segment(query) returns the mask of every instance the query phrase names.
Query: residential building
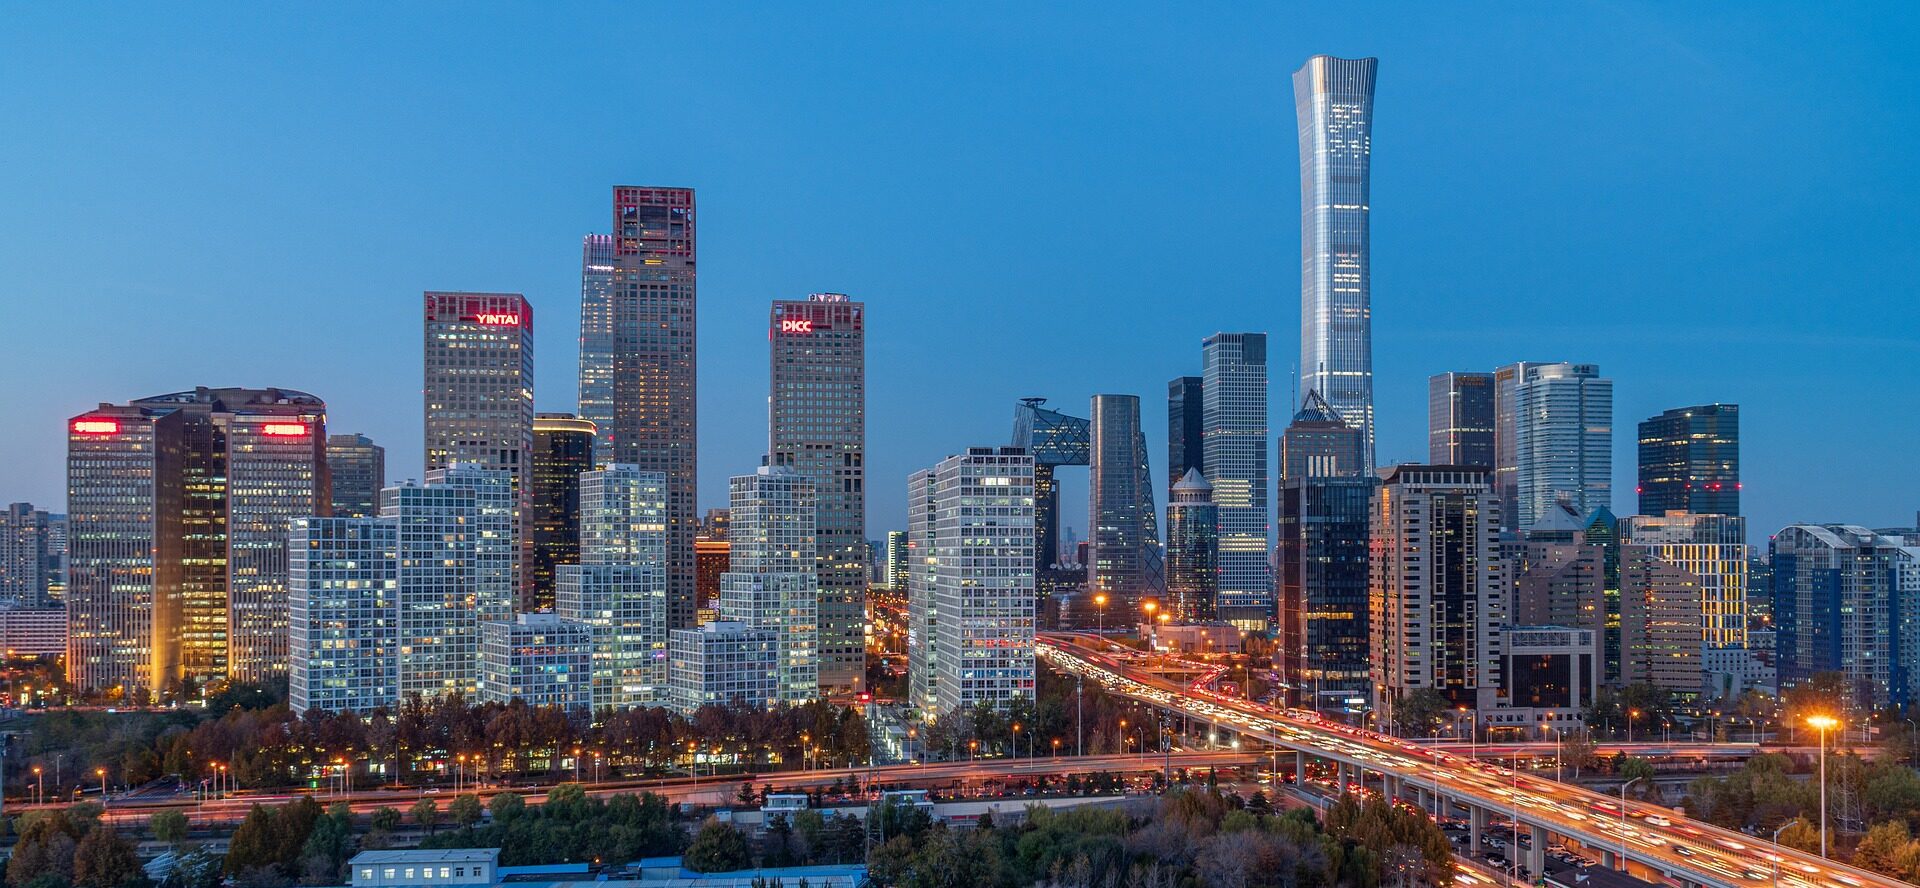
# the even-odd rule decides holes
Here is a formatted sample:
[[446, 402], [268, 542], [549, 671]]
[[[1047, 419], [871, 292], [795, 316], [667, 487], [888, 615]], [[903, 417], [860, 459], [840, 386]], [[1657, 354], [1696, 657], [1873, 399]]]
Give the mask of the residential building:
[[1411, 691], [1431, 688], [1445, 697], [1451, 707], [1490, 710], [1498, 706], [1505, 652], [1502, 630], [1510, 622], [1507, 582], [1500, 552], [1500, 503], [1493, 489], [1492, 473], [1483, 467], [1404, 465], [1389, 470], [1373, 500], [1370, 533], [1370, 623], [1374, 706], [1384, 719], [1393, 720], [1398, 700]]
[[1279, 519], [1276, 528], [1275, 574], [1278, 580], [1278, 657], [1283, 693], [1289, 704], [1324, 710], [1362, 705], [1370, 692], [1371, 642], [1369, 592], [1371, 502], [1380, 481], [1363, 465], [1364, 441], [1359, 430], [1350, 426], [1315, 392], [1310, 392], [1280, 439]]
[[[1673, 564], [1695, 578], [1702, 645], [1707, 648], [1745, 648], [1748, 643], [1748, 568], [1752, 550], [1746, 543], [1745, 519], [1728, 513], [1698, 514], [1675, 510], [1659, 516], [1631, 516], [1620, 520], [1618, 527], [1623, 556], [1627, 547], [1649, 548], [1651, 556]], [[1629, 592], [1623, 577], [1622, 596]]]
[[[64, 607], [0, 607], [0, 651], [4, 651], [8, 658], [23, 657], [61, 657], [66, 653], [68, 617]], [[23, 687], [18, 693], [24, 695], [30, 693]]]
[[[1002, 708], [1018, 698], [1032, 699], [1035, 692], [1034, 640], [1036, 595], [1032, 540], [1034, 515], [1033, 457], [1018, 447], [980, 447], [945, 459], [910, 483], [910, 497], [924, 493], [926, 502], [910, 502], [909, 520], [919, 526], [929, 519], [915, 510], [930, 509], [932, 527], [927, 536], [913, 535], [913, 540], [927, 540], [930, 574], [921, 581], [931, 585], [932, 652], [922, 654], [921, 665], [934, 670], [934, 679], [915, 683], [917, 688], [932, 690], [934, 713], [946, 714], [985, 703]], [[1096, 428], [1100, 422], [1100, 405], [1096, 403]]]
[[1212, 502], [1212, 487], [1201, 474], [1198, 467], [1189, 467], [1184, 477], [1171, 488], [1167, 519], [1168, 539], [1166, 559], [1167, 597], [1162, 604], [1170, 619], [1181, 622], [1213, 622], [1217, 617], [1217, 601], [1220, 579], [1219, 556], [1219, 512]]
[[1341, 59], [1317, 54], [1293, 75], [1299, 140], [1301, 213], [1301, 319], [1300, 390], [1318, 392], [1349, 425], [1363, 433], [1363, 464], [1372, 467], [1374, 449], [1370, 287], [1370, 162], [1376, 59]]
[[621, 463], [579, 475], [581, 512], [580, 563], [556, 567], [556, 615], [587, 626], [589, 635], [592, 709], [620, 709], [668, 703], [669, 633], [667, 622], [667, 476]]
[[756, 628], [743, 621], [719, 619], [692, 629], [676, 629], [671, 631], [671, 705], [688, 717], [707, 705], [740, 704], [757, 707], [772, 707], [781, 700], [779, 637], [777, 630]]
[[697, 361], [696, 234], [694, 190], [686, 188], [616, 186], [613, 191], [613, 294], [612, 422], [597, 424], [613, 450], [601, 460], [635, 466], [642, 472], [660, 472], [667, 477], [667, 615], [670, 628], [692, 627], [696, 615], [695, 510], [697, 467]]
[[1610, 503], [1612, 488], [1611, 468], [1612, 380], [1599, 378], [1597, 365], [1564, 363], [1529, 366], [1515, 388], [1515, 481], [1517, 489], [1515, 529], [1528, 528], [1563, 499], [1583, 513]]
[[49, 589], [53, 582], [55, 556], [50, 553], [51, 519], [48, 512], [36, 508], [30, 503], [12, 503], [0, 512], [0, 605], [32, 607], [42, 607], [49, 603]]
[[1248, 629], [1264, 630], [1273, 619], [1274, 601], [1268, 537], [1269, 523], [1267, 341], [1265, 333], [1217, 333], [1203, 340], [1203, 475], [1213, 487], [1213, 502], [1220, 515], [1220, 577], [1219, 610], [1222, 619]]
[[439, 469], [429, 470], [426, 475], [427, 484], [473, 491], [473, 514], [464, 520], [473, 544], [471, 586], [468, 592], [477, 621], [510, 619], [519, 600], [521, 556], [526, 550], [518, 535], [524, 526], [523, 490], [516, 488], [514, 474], [470, 463], [458, 463]]
[[816, 487], [810, 478], [786, 466], [762, 466], [753, 474], [730, 479], [731, 546], [729, 569], [721, 578], [720, 619], [743, 622], [752, 629], [772, 631], [777, 641], [779, 700], [798, 704], [821, 696], [818, 653], [818, 584], [816, 544]]
[[1121, 615], [1121, 626], [1132, 622], [1143, 599], [1159, 597], [1165, 589], [1158, 526], [1144, 435], [1140, 425], [1139, 397], [1131, 395], [1095, 395], [1092, 399], [1089, 496], [1091, 592], [1106, 596], [1108, 610]]
[[576, 417], [594, 424], [596, 437], [593, 465], [598, 466], [612, 461], [614, 455], [613, 430], [615, 425], [614, 388], [615, 358], [615, 258], [614, 237], [604, 234], [589, 234], [582, 237], [581, 296], [577, 407]]
[[591, 626], [562, 618], [553, 613], [521, 613], [508, 620], [483, 622], [480, 626], [480, 660], [479, 701], [506, 704], [518, 698], [531, 706], [586, 712], [591, 711], [593, 697], [590, 679], [593, 642]]
[[1844, 674], [1854, 691], [1854, 704], [1875, 707], [1912, 703], [1915, 681], [1920, 678], [1920, 632], [1909, 632], [1920, 618], [1920, 549], [1904, 545], [1904, 538], [1877, 533], [1859, 525], [1789, 525], [1773, 536], [1771, 550], [1776, 669], [1783, 691], [1826, 671]]
[[1181, 376], [1169, 381], [1168, 410], [1168, 475], [1170, 485], [1180, 483], [1190, 469], [1201, 469], [1204, 475], [1205, 378], [1201, 376]]
[[[483, 585], [481, 512], [509, 512], [515, 499], [511, 474], [471, 464], [456, 463], [429, 476], [425, 485], [410, 481], [382, 490], [380, 521], [395, 527], [395, 589], [391, 619], [395, 634], [397, 689], [394, 700], [415, 692], [430, 699], [456, 693], [472, 699], [478, 680], [478, 633], [483, 597], [489, 602], [488, 612], [512, 599], [512, 580], [500, 577], [507, 554], [518, 550], [496, 538], [486, 541], [485, 573], [489, 575]], [[491, 516], [484, 524], [497, 533], [500, 520]], [[473, 482], [456, 486], [445, 482], [450, 472], [454, 478]]]
[[1604, 643], [1608, 619], [1606, 585], [1607, 548], [1586, 540], [1586, 527], [1579, 516], [1564, 508], [1555, 508], [1520, 540], [1510, 544], [1507, 555], [1513, 586], [1513, 620], [1521, 626], [1555, 626], [1591, 632], [1596, 641], [1596, 655], [1602, 657], [1595, 681], [1605, 679]]
[[579, 563], [580, 515], [579, 479], [582, 474], [595, 469], [596, 426], [566, 413], [537, 413], [533, 425], [534, 445], [530, 456], [531, 512], [527, 524], [532, 539], [528, 597], [522, 603], [522, 610], [540, 610], [553, 608], [557, 566]]
[[1495, 374], [1488, 372], [1445, 372], [1429, 377], [1429, 460], [1432, 464], [1473, 465], [1491, 468], [1495, 466], [1496, 437]]
[[818, 614], [817, 660], [821, 693], [849, 693], [865, 690], [865, 597], [867, 581], [865, 490], [865, 304], [836, 293], [820, 293], [803, 300], [774, 300], [769, 318], [770, 382], [768, 451], [771, 465], [789, 467], [812, 483], [818, 525], [816, 535]]
[[1698, 695], [1704, 687], [1701, 578], [1678, 562], [1661, 556], [1659, 546], [1630, 545], [1623, 542], [1620, 549], [1622, 683], [1649, 684], [1688, 700]]
[[326, 459], [331, 477], [332, 517], [373, 517], [377, 515], [379, 493], [385, 486], [385, 449], [363, 434], [331, 434], [326, 440]]
[[1739, 407], [1731, 403], [1669, 409], [1638, 424], [1639, 478], [1637, 488], [1640, 514], [1657, 516], [1676, 511], [1697, 514], [1738, 515], [1741, 489], [1739, 451]]
[[294, 520], [290, 536], [290, 651], [289, 704], [297, 716], [314, 709], [330, 712], [366, 712], [400, 700], [398, 615], [400, 564], [398, 553], [400, 520], [393, 518], [355, 517], [339, 518], [313, 517]]
[[938, 683], [939, 679], [936, 590], [938, 565], [931, 547], [937, 527], [936, 491], [937, 469], [924, 469], [913, 473], [908, 478], [907, 585], [908, 612], [906, 640], [910, 704], [925, 714], [937, 715], [939, 711]]
[[199, 685], [228, 680], [261, 682], [286, 673], [288, 657], [287, 542], [291, 520], [331, 510], [331, 491], [325, 452], [325, 404], [311, 394], [279, 389], [200, 388], [131, 402], [124, 406], [104, 404], [68, 422], [70, 678], [82, 689], [153, 695], [187, 680]]

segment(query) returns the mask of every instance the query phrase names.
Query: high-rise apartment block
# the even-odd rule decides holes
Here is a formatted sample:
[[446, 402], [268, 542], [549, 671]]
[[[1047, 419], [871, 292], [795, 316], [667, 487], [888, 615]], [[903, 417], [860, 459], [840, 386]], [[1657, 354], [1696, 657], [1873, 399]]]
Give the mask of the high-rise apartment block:
[[326, 441], [326, 458], [332, 483], [332, 517], [372, 517], [378, 514], [378, 495], [385, 486], [385, 449], [363, 434], [339, 434], [329, 436]]
[[534, 342], [532, 308], [520, 294], [456, 292], [425, 293], [424, 355], [425, 449], [429, 472], [462, 462], [509, 474], [514, 494], [515, 536], [521, 547], [512, 565], [516, 601], [525, 590], [530, 574], [532, 536], [527, 523], [531, 515], [531, 485], [528, 478], [533, 442]]
[[816, 542], [816, 489], [811, 479], [785, 466], [762, 466], [752, 475], [737, 476], [730, 480], [731, 549], [729, 571], [721, 577], [720, 619], [744, 622], [750, 628], [772, 631], [776, 636], [779, 700], [797, 703], [815, 699], [820, 695], [818, 649], [818, 585]]
[[539, 413], [534, 420], [534, 444], [530, 462], [531, 512], [527, 525], [532, 537], [529, 594], [523, 602], [524, 610], [550, 609], [553, 605], [557, 566], [579, 563], [580, 528], [579, 476], [594, 469], [596, 429], [593, 423], [562, 413]]
[[618, 186], [613, 189], [612, 422], [597, 425], [613, 452], [601, 458], [667, 476], [667, 624], [674, 629], [693, 626], [696, 612], [695, 507], [697, 474], [696, 283], [696, 236], [694, 190], [685, 188]]
[[729, 704], [771, 708], [781, 700], [779, 633], [773, 629], [756, 628], [743, 621], [719, 619], [688, 629], [674, 629], [671, 634], [670, 702], [683, 715], [693, 716], [702, 706]]
[[1184, 477], [1171, 488], [1167, 522], [1167, 599], [1161, 604], [1172, 619], [1184, 622], [1211, 622], [1217, 619], [1217, 601], [1220, 578], [1219, 561], [1219, 513], [1212, 501], [1212, 489], [1197, 467], [1189, 467]]
[[1168, 475], [1170, 484], [1176, 484], [1185, 478], [1189, 469], [1200, 469], [1204, 472], [1204, 380], [1203, 376], [1182, 376], [1169, 381], [1168, 410]]
[[909, 482], [910, 544], [916, 547], [912, 568], [909, 652], [914, 702], [933, 714], [947, 714], [983, 703], [1003, 707], [1018, 698], [1032, 699], [1035, 692], [1034, 644], [1036, 593], [1032, 542], [1034, 517], [1033, 457], [1018, 447], [979, 447], [944, 459], [931, 469], [915, 474]]
[[1316, 708], [1345, 707], [1369, 694], [1370, 650], [1369, 584], [1371, 501], [1379, 480], [1363, 465], [1364, 441], [1359, 430], [1350, 426], [1315, 393], [1311, 391], [1280, 439], [1279, 513], [1275, 562], [1279, 590], [1279, 661], [1284, 693], [1290, 703]]
[[888, 588], [897, 592], [904, 592], [908, 586], [910, 550], [908, 532], [901, 530], [887, 531], [885, 544], [884, 567], [883, 575]]
[[593, 701], [590, 683], [592, 636], [589, 626], [548, 613], [522, 613], [510, 620], [482, 622], [480, 629], [480, 673], [478, 699], [482, 702], [509, 703], [517, 698], [532, 706], [551, 706], [570, 711], [589, 712]]
[[615, 418], [614, 398], [615, 330], [614, 319], [615, 259], [614, 238], [610, 235], [590, 234], [583, 237], [582, 259], [577, 418], [596, 425], [595, 466], [611, 461], [614, 451], [612, 437]]
[[1773, 607], [1778, 678], [1783, 689], [1807, 681], [1820, 672], [1843, 673], [1853, 690], [1855, 704], [1877, 707], [1912, 703], [1920, 676], [1920, 602], [1920, 547], [1909, 546], [1903, 536], [1882, 534], [1858, 525], [1791, 525], [1775, 534], [1772, 541]]
[[667, 541], [667, 478], [659, 472], [644, 472], [633, 466], [615, 464], [580, 475], [581, 533], [579, 563], [556, 567], [556, 613], [563, 618], [587, 625], [591, 644], [592, 709], [654, 705], [667, 702], [668, 651], [666, 559]]
[[46, 511], [37, 509], [30, 503], [12, 503], [0, 512], [0, 606], [39, 607], [48, 605], [56, 557], [50, 551], [52, 518]]
[[1299, 143], [1301, 195], [1301, 315], [1300, 390], [1318, 392], [1363, 438], [1363, 463], [1372, 467], [1374, 446], [1370, 289], [1370, 162], [1376, 59], [1344, 59], [1315, 55], [1293, 75]]
[[865, 535], [865, 305], [840, 294], [815, 294], [804, 300], [779, 300], [772, 303], [768, 332], [770, 352], [769, 451], [771, 464], [791, 468], [812, 483], [817, 508], [818, 668], [821, 691], [842, 693], [862, 690], [865, 682], [865, 597], [867, 578]]
[[1735, 404], [1714, 404], [1668, 410], [1641, 422], [1638, 428], [1638, 484], [1636, 489], [1641, 514], [1659, 516], [1675, 511], [1697, 514], [1738, 515], [1741, 489], [1739, 451], [1739, 408]]
[[470, 463], [457, 463], [428, 473], [425, 485], [409, 482], [382, 490], [381, 520], [395, 524], [397, 566], [394, 622], [398, 635], [398, 692], [402, 698], [414, 692], [430, 698], [456, 693], [473, 698], [478, 682], [478, 624], [484, 620], [508, 618], [517, 593], [514, 575], [518, 551], [515, 484], [511, 473]]
[[1514, 478], [1516, 499], [1507, 507], [1518, 512], [1513, 528], [1524, 532], [1560, 502], [1567, 502], [1583, 514], [1610, 502], [1612, 487], [1612, 381], [1599, 377], [1597, 365], [1560, 363], [1527, 366], [1514, 387]]
[[229, 679], [259, 683], [286, 672], [288, 659], [288, 533], [292, 519], [330, 511], [331, 493], [325, 452], [325, 404], [313, 395], [281, 389], [198, 389], [89, 410], [68, 422], [70, 677], [79, 688], [138, 695], [160, 693], [188, 678], [199, 685]]
[[[1624, 567], [1631, 550], [1644, 550], [1639, 554], [1670, 565], [1691, 578], [1701, 634], [1699, 641], [1706, 649], [1745, 647], [1748, 643], [1748, 569], [1752, 552], [1746, 541], [1746, 521], [1732, 514], [1698, 514], [1674, 510], [1661, 515], [1631, 516], [1619, 520], [1618, 527]], [[1622, 598], [1632, 593], [1628, 578], [1622, 576]]]
[[333, 712], [368, 711], [399, 700], [399, 637], [396, 623], [399, 591], [398, 520], [367, 517], [328, 518], [314, 517], [294, 520], [290, 538], [290, 659], [289, 702], [296, 715], [314, 709]]
[[1413, 690], [1432, 688], [1445, 697], [1451, 707], [1491, 710], [1498, 705], [1504, 649], [1502, 630], [1509, 622], [1507, 581], [1500, 552], [1500, 504], [1492, 486], [1492, 474], [1482, 467], [1401, 465], [1388, 472], [1372, 506], [1370, 618], [1374, 704], [1384, 718], [1392, 719], [1399, 700]]
[[1495, 467], [1496, 433], [1495, 387], [1494, 374], [1487, 372], [1445, 372], [1429, 377], [1429, 462], [1441, 465], [1473, 465], [1491, 468]]
[[1273, 619], [1273, 584], [1268, 553], [1269, 503], [1267, 402], [1268, 398], [1267, 341], [1265, 333], [1217, 333], [1203, 340], [1203, 474], [1213, 489], [1213, 502], [1219, 513], [1220, 590], [1218, 604], [1221, 618], [1247, 629], [1264, 630]]
[[1138, 605], [1146, 598], [1157, 597], [1165, 590], [1158, 525], [1144, 435], [1140, 424], [1139, 397], [1131, 395], [1094, 395], [1091, 413], [1091, 468], [1089, 486], [1090, 592], [1106, 596], [1106, 609], [1120, 614], [1123, 626], [1138, 616]]

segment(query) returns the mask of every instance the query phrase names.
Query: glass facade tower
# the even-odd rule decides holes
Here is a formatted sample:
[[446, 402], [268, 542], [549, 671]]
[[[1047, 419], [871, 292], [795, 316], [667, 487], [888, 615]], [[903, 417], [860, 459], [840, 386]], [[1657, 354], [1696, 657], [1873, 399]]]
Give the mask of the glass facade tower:
[[1128, 625], [1136, 618], [1140, 601], [1164, 592], [1158, 525], [1144, 435], [1141, 428], [1139, 397], [1132, 395], [1094, 395], [1091, 407], [1091, 465], [1089, 489], [1090, 582], [1092, 594], [1109, 596], [1106, 610]]
[[1203, 452], [1202, 473], [1213, 487], [1213, 502], [1219, 513], [1220, 588], [1218, 605], [1221, 618], [1249, 630], [1264, 630], [1273, 618], [1273, 587], [1268, 553], [1269, 501], [1267, 404], [1268, 400], [1267, 341], [1265, 333], [1217, 333], [1203, 340]]
[[1370, 500], [1378, 481], [1362, 465], [1363, 438], [1312, 391], [1281, 437], [1279, 499], [1275, 563], [1278, 588], [1279, 666], [1288, 703], [1322, 709], [1350, 706], [1368, 694], [1370, 652], [1368, 594]]
[[522, 609], [535, 611], [553, 608], [556, 570], [559, 565], [579, 563], [580, 519], [579, 477], [594, 468], [596, 425], [564, 413], [540, 413], [534, 419], [534, 445], [531, 456], [532, 513], [527, 525], [532, 536], [529, 592]]
[[1514, 390], [1515, 414], [1514, 426], [1516, 498], [1511, 507], [1518, 511], [1515, 527], [1524, 532], [1563, 501], [1583, 515], [1610, 503], [1612, 488], [1612, 381], [1600, 377], [1596, 365], [1561, 363], [1528, 366]]
[[1484, 372], [1446, 372], [1429, 377], [1429, 461], [1433, 464], [1495, 466], [1495, 374]]
[[1738, 515], [1741, 490], [1739, 452], [1739, 408], [1733, 404], [1715, 404], [1672, 409], [1638, 423], [1638, 497], [1640, 514], [1659, 516], [1673, 510], [1701, 514]]
[[616, 259], [612, 235], [588, 234], [582, 240], [582, 258], [577, 417], [595, 424], [596, 438], [594, 465], [600, 465], [610, 460], [612, 453], [612, 430], [614, 426], [614, 263]]

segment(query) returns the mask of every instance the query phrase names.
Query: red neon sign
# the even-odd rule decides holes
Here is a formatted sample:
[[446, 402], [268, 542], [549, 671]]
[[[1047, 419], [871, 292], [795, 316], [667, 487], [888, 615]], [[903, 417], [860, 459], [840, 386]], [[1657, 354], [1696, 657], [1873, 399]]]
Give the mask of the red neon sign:
[[116, 420], [108, 419], [79, 419], [72, 422], [71, 428], [74, 433], [81, 434], [116, 434], [119, 430], [119, 425]]
[[519, 315], [514, 313], [477, 313], [471, 318], [474, 322], [487, 326], [518, 326], [521, 320]]
[[268, 423], [261, 426], [261, 434], [269, 436], [291, 437], [298, 436], [305, 436], [308, 432], [308, 425], [301, 423]]
[[780, 324], [780, 332], [784, 334], [809, 334], [814, 332], [814, 322], [810, 319], [781, 319]]

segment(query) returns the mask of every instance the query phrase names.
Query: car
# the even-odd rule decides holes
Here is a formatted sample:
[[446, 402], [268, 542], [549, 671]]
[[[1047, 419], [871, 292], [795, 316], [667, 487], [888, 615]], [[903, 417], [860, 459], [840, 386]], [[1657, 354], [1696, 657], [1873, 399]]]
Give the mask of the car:
[[1661, 827], [1670, 827], [1672, 824], [1671, 820], [1663, 816], [1655, 814], [1650, 814], [1645, 817], [1647, 822], [1653, 825]]
[[1691, 858], [1697, 854], [1686, 846], [1676, 843], [1671, 846], [1675, 852], [1681, 856]]
[[1763, 873], [1752, 870], [1744, 870], [1741, 875], [1745, 878], [1752, 881], [1766, 881], [1770, 879], [1770, 874]]

